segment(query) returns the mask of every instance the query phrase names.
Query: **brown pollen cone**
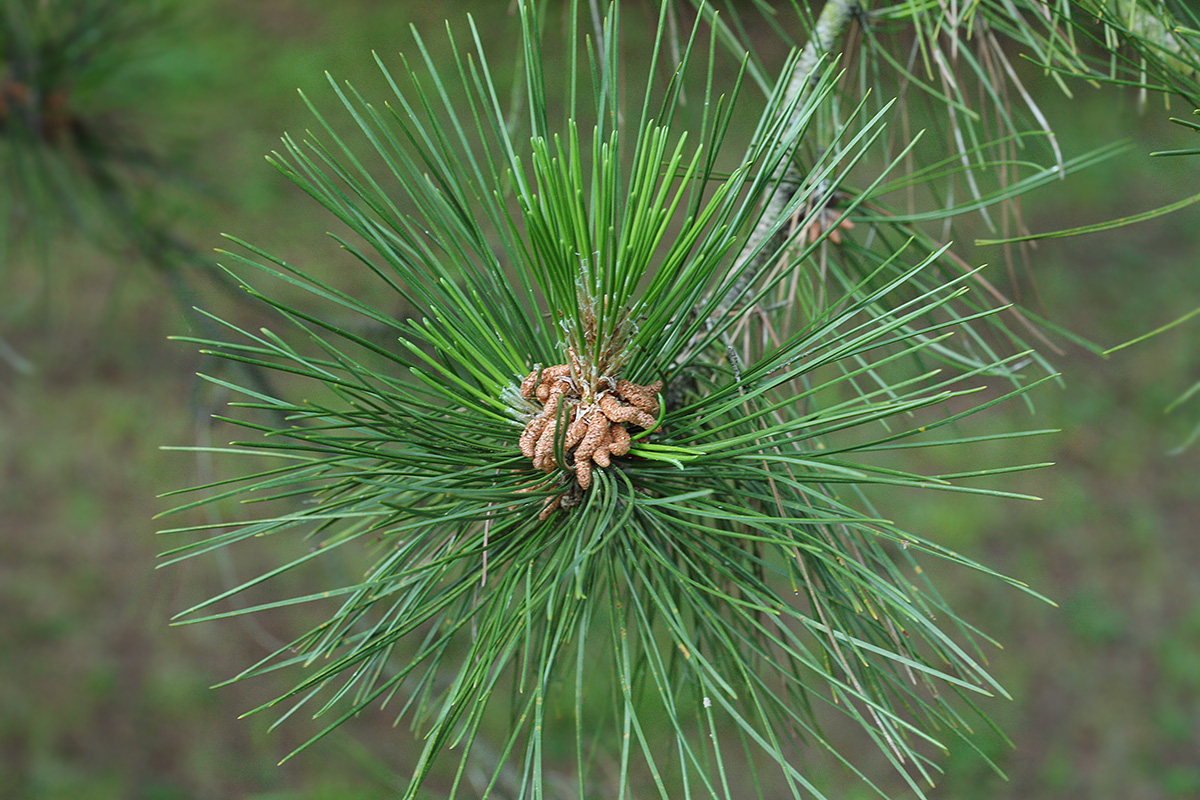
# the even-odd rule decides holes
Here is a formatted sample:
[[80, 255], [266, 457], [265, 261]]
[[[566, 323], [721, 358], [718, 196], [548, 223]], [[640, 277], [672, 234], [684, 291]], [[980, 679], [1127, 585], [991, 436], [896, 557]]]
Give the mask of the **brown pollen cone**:
[[[520, 383], [520, 394], [525, 399], [542, 404], [542, 409], [528, 420], [519, 440], [522, 455], [531, 460], [534, 467], [545, 472], [553, 472], [559, 463], [555, 451], [556, 442], [562, 442], [566, 464], [570, 465], [579, 488], [585, 490], [591, 486], [593, 466], [609, 467], [613, 458], [629, 455], [633, 440], [626, 425], [633, 424], [647, 430], [658, 430], [659, 396], [664, 387], [662, 380], [643, 386], [621, 378], [601, 376], [590, 386], [582, 377], [578, 357], [571, 351], [572, 363], [533, 369]], [[560, 506], [562, 494], [544, 504], [539, 519], [545, 519]], [[559, 421], [566, 426], [564, 437], [559, 437]]]

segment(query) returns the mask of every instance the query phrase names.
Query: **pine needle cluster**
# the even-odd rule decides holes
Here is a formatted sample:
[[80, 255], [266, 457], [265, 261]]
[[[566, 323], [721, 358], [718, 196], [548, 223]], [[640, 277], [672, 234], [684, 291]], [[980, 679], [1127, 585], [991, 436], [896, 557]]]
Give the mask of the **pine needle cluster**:
[[[240, 394], [245, 441], [219, 450], [268, 467], [200, 487], [176, 512], [237, 498], [287, 510], [229, 523], [171, 528], [166, 564], [273, 536], [297, 539], [297, 557], [181, 613], [189, 623], [311, 602], [329, 615], [235, 679], [286, 671], [296, 685], [265, 708], [323, 718], [316, 740], [356, 714], [381, 704], [423, 737], [406, 798], [437, 770], [447, 770], [456, 796], [627, 796], [641, 780], [660, 798], [777, 795], [822, 796], [803, 764], [805, 746], [825, 749], [855, 773], [860, 766], [821, 726], [831, 711], [851, 718], [918, 794], [935, 779], [938, 755], [956, 740], [971, 741], [974, 698], [1000, 694], [969, 623], [959, 618], [923, 575], [921, 560], [934, 558], [993, 573], [872, 509], [872, 485], [1002, 494], [971, 482], [1018, 466], [925, 476], [882, 465], [878, 457], [906, 447], [959, 446], [1021, 434], [966, 435], [961, 421], [1042, 381], [1022, 374], [1031, 357], [1004, 321], [1004, 307], [979, 299], [977, 270], [963, 270], [939, 247], [877, 203], [905, 154], [879, 164], [867, 155], [889, 125], [890, 109], [860, 106], [831, 127], [837, 65], [820, 61], [800, 93], [781, 79], [765, 101], [742, 97], [740, 77], [718, 94], [719, 32], [700, 17], [669, 58], [672, 29], [664, 3], [645, 74], [624, 67], [619, 5], [588, 28], [575, 1], [566, 7], [561, 67], [548, 75], [547, 23], [521, 3], [524, 56], [514, 118], [473, 26], [450, 69], [439, 68], [421, 36], [397, 72], [379, 63], [392, 95], [381, 105], [331, 81], [359, 137], [354, 141], [313, 106], [321, 130], [298, 141], [289, 137], [271, 160], [346, 227], [337, 240], [379, 283], [370, 300], [242, 241], [226, 266], [285, 328], [253, 332], [224, 321], [225, 338], [193, 340], [211, 354], [287, 378], [278, 393], [209, 378]], [[364, 573], [230, 612], [221, 603], [293, 572], [328, 579], [339, 570], [304, 570], [353, 550], [370, 561]], [[572, 739], [573, 767], [547, 753], [564, 732]], [[788, 190], [782, 213], [768, 218], [761, 199]], [[734, 121], [757, 120], [740, 143]], [[397, 318], [394, 300], [418, 313]]]

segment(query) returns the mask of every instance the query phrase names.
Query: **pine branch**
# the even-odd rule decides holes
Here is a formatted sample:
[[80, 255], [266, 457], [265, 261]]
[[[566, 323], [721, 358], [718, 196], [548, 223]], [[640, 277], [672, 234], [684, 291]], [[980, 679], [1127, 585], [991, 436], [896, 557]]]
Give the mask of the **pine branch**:
[[[763, 199], [764, 211], [733, 266], [733, 272], [741, 276], [724, 294], [714, 316], [723, 317], [758, 277], [777, 250], [774, 245], [784, 234], [782, 222], [803, 176], [793, 160], [782, 161], [771, 177], [770, 188]], [[786, 90], [784, 107], [795, 109], [785, 125], [790, 129], [804, 124], [797, 116], [804, 107], [802, 101], [817, 83], [815, 79], [822, 64], [827, 64], [837, 52], [851, 22], [867, 10], [870, 0], [828, 0], [812, 29], [809, 40], [793, 63]]]
[[[978, 411], [1025, 392], [1018, 356], [997, 354], [984, 334], [998, 313], [965, 294], [975, 274], [940, 275], [943, 248], [901, 225], [878, 223], [873, 248], [845, 246], [851, 270], [830, 273], [817, 295], [798, 291], [817, 241], [784, 264], [750, 262], [797, 209], [813, 208], [803, 226], [825, 221], [818, 185], [861, 163], [875, 192], [905, 153], [878, 169], [865, 160], [887, 127], [887, 109], [858, 108], [822, 132], [828, 149], [775, 213], [769, 211], [812, 120], [830, 111], [836, 77], [828, 56], [853, 14], [839, 2], [761, 111], [751, 143], [735, 155], [725, 141], [739, 87], [719, 98], [706, 65], [700, 126], [676, 120], [682, 79], [703, 66], [699, 27], [683, 40], [668, 88], [646, 83], [641, 115], [618, 116], [629, 80], [612, 81], [620, 59], [618, 4], [610, 5], [586, 65], [574, 47], [563, 75], [593, 69], [591, 98], [570, 94], [598, 124], [589, 130], [575, 116], [552, 128], [540, 29], [530, 4], [521, 3], [529, 138], [513, 132], [475, 29], [475, 52], [439, 69], [422, 39], [400, 76], [383, 70], [393, 95], [381, 106], [336, 83], [333, 90], [362, 135], [355, 141], [316, 111], [320, 134], [286, 142], [272, 161], [354, 233], [337, 238], [380, 282], [365, 299], [249, 245], [229, 263], [251, 293], [293, 328], [281, 333], [236, 327], [200, 346], [223, 359], [286, 375], [287, 395], [213, 379], [246, 397], [243, 407], [276, 411], [276, 426], [240, 421], [247, 440], [219, 451], [271, 459], [246, 477], [216, 479], [178, 511], [240, 497], [260, 517], [218, 528], [210, 522], [164, 532], [189, 538], [164, 554], [171, 562], [284, 534], [305, 540], [296, 557], [183, 612], [188, 623], [306, 603], [327, 604], [328, 617], [237, 679], [286, 670], [300, 675], [269, 707], [330, 718], [305, 746], [373, 704], [392, 700], [423, 739], [405, 798], [448, 759], [456, 787], [484, 745], [496, 754], [481, 783], [511, 783], [517, 796], [544, 797], [549, 708], [574, 706], [580, 797], [590, 792], [592, 747], [613, 742], [622, 793], [640, 771], [657, 776], [660, 796], [733, 797], [767, 763], [795, 796], [822, 796], [794, 761], [793, 742], [802, 737], [858, 770], [821, 729], [818, 708], [847, 715], [918, 794], [934, 769], [929, 754], [972, 735], [953, 696], [1003, 694], [972, 651], [977, 632], [952, 612], [920, 573], [915, 554], [995, 574], [872, 511], [862, 492], [873, 485], [1003, 494], [962, 482], [1010, 470], [1008, 466], [927, 477], [871, 463], [876, 451], [979, 441], [954, 434], [922, 443], [929, 431], [957, 426], [972, 412], [968, 381], [996, 374], [1014, 385], [1009, 393], [975, 402]], [[327, 588], [314, 585], [231, 612], [218, 605], [353, 548], [368, 553], [369, 568]], [[506, 683], [514, 687], [499, 748], [483, 742]], [[357, 335], [345, 315], [366, 318], [394, 333], [385, 344]], [[738, 787], [724, 758], [740, 744], [750, 776]], [[422, 312], [398, 321], [378, 303], [399, 295]], [[746, 337], [731, 365], [710, 358], [717, 346]], [[669, 22], [662, 14], [647, 75], [653, 76]], [[753, 270], [757, 286], [747, 302], [731, 288]], [[688, 381], [701, 390], [665, 403], [659, 396]]]

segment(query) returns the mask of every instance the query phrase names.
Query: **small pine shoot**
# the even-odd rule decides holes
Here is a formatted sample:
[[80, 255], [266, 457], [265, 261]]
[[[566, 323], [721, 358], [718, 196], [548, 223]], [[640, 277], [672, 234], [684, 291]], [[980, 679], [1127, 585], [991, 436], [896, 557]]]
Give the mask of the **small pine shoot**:
[[[380, 105], [333, 82], [355, 137], [316, 109], [319, 132], [285, 142], [270, 160], [344, 225], [335, 239], [379, 284], [368, 299], [243, 241], [225, 257], [228, 269], [281, 326], [253, 331], [215, 317], [225, 336], [190, 340], [212, 355], [279, 377], [276, 391], [209, 378], [244, 398], [229, 421], [245, 429], [246, 440], [214, 451], [258, 466], [193, 489], [174, 514], [239, 499], [248, 519], [172, 528], [164, 565], [273, 537], [295, 540], [295, 557], [184, 611], [177, 619], [191, 623], [311, 603], [329, 614], [234, 680], [285, 672], [295, 685], [264, 707], [285, 719], [304, 709], [323, 723], [308, 745], [353, 716], [382, 705], [420, 736], [406, 799], [437, 773], [456, 796], [579, 797], [706, 797], [823, 796], [804, 760], [810, 749], [824, 750], [869, 783], [860, 758], [821, 726], [834, 713], [849, 718], [919, 796], [935, 781], [940, 753], [972, 740], [976, 699], [1005, 693], [986, 669], [978, 632], [940, 597], [920, 565], [937, 558], [1028, 589], [898, 524], [869, 502], [872, 487], [1002, 494], [975, 481], [1023, 467], [1003, 465], [950, 475], [913, 474], [884, 459], [907, 447], [963, 446], [1030, 433], [967, 435], [964, 420], [1053, 377], [1010, 326], [1011, 312], [979, 290], [982, 280], [900, 215], [880, 211], [907, 152], [881, 163], [868, 156], [893, 119], [889, 106], [833, 113], [838, 65], [821, 59], [799, 93], [782, 78], [763, 102], [738, 79], [718, 93], [719, 30], [704, 19], [676, 38], [664, 3], [644, 75], [625, 64], [618, 4], [594, 25], [570, 2], [559, 27], [521, 3], [524, 61], [515, 115], [472, 26], [450, 69], [437, 66], [422, 38], [395, 72], [379, 62], [393, 95]], [[315, 582], [304, 593], [262, 599], [291, 573]], [[553, 72], [545, 30], [569, 31]], [[253, 590], [254, 604], [229, 612], [221, 604]], [[759, 199], [786, 191], [779, 214]], [[758, 120], [742, 143], [736, 129], [746, 119]], [[575, 764], [562, 767], [564, 736]]]

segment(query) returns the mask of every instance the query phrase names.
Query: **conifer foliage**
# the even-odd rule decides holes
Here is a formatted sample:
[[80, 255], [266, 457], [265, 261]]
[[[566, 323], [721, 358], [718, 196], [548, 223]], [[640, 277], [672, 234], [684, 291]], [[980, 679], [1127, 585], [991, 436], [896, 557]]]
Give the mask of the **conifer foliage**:
[[[894, 467], [894, 451], [1027, 435], [970, 433], [967, 417], [1047, 380], [1046, 362], [1031, 354], [977, 274], [884, 202], [887, 192], [954, 173], [953, 165], [898, 179], [907, 149], [874, 159], [895, 115], [891, 106], [839, 106], [837, 60], [818, 57], [796, 88], [797, 55], [766, 95], [721, 83], [722, 29], [703, 14], [680, 36], [664, 3], [644, 71], [626, 65], [619, 3], [598, 18], [571, 1], [559, 21], [521, 3], [523, 66], [516, 89], [500, 83], [472, 25], [452, 36], [453, 67], [439, 68], [420, 35], [397, 65], [378, 59], [391, 93], [380, 100], [331, 81], [345, 117], [329, 122], [314, 103], [319, 132], [285, 142], [271, 161], [342, 223], [334, 237], [378, 282], [369, 298], [240, 240], [224, 260], [249, 293], [276, 314], [278, 329], [246, 330], [216, 317], [226, 336], [193, 340], [207, 352], [279, 376], [277, 393], [210, 379], [239, 393], [244, 440], [218, 452], [244, 455], [255, 470], [194, 489], [176, 512], [237, 498], [268, 511], [224, 524], [172, 527], [166, 564], [274, 536], [295, 540], [295, 558], [182, 612], [188, 623], [309, 603], [328, 612], [323, 620], [235, 679], [285, 671], [296, 685], [262, 710], [306, 711], [322, 721], [314, 741], [356, 714], [381, 706], [422, 737], [406, 797], [415, 797], [430, 774], [448, 774], [454, 797], [644, 797], [822, 796], [805, 767], [805, 753], [823, 748], [858, 773], [860, 762], [821, 727], [832, 713], [848, 716], [918, 794], [934, 782], [940, 753], [971, 741], [975, 699], [1004, 693], [985, 668], [979, 633], [957, 616], [925, 578], [920, 564], [937, 558], [992, 576], [991, 571], [900, 525], [870, 502], [871, 486], [1003, 494], [972, 480], [1021, 467], [1001, 463], [954, 475], [917, 475]], [[284, 575], [302, 574], [312, 589], [228, 612], [221, 603], [245, 592], [260, 598]], [[975, 204], [997, 203], [1073, 166], [1050, 161]], [[732, 122], [756, 119], [747, 137]]]

